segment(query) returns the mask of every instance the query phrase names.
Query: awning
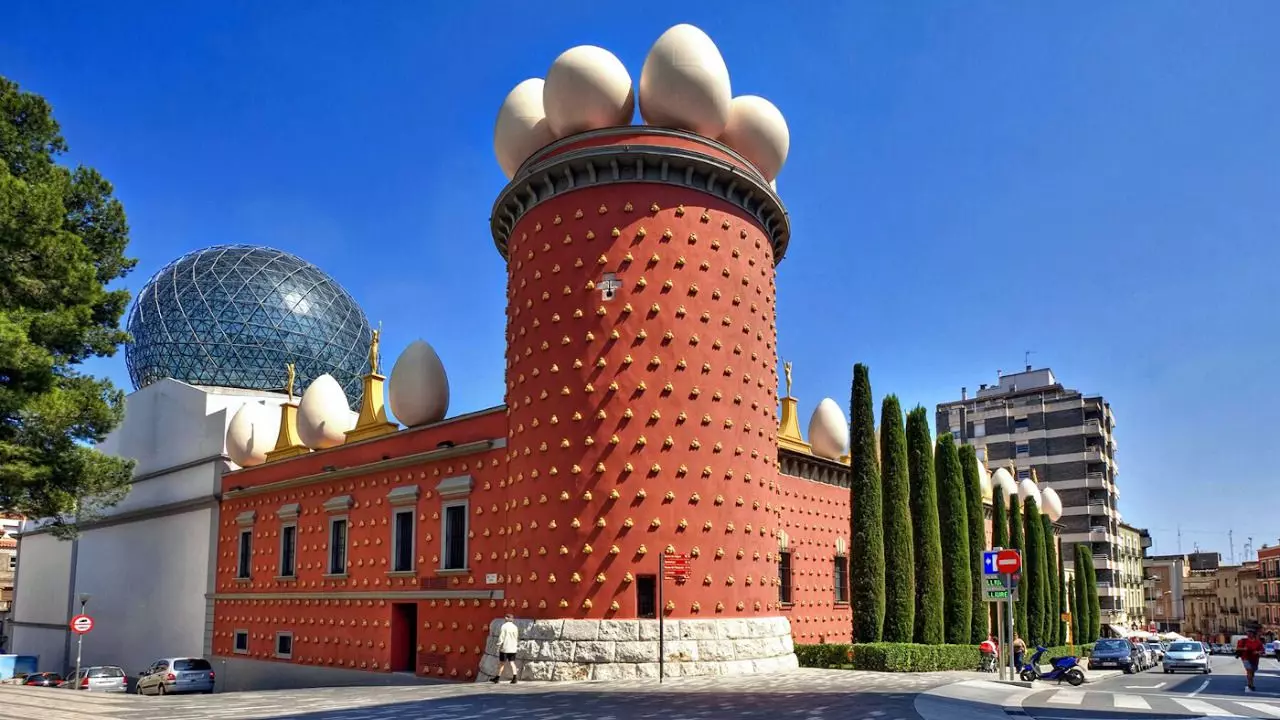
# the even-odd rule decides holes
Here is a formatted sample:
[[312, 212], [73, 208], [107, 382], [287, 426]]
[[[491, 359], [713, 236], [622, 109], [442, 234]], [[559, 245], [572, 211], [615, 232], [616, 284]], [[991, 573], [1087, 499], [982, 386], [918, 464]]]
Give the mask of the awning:
[[1109, 624], [1107, 627], [1114, 636], [1120, 638], [1127, 638], [1132, 636], [1133, 631], [1130, 629], [1120, 625]]

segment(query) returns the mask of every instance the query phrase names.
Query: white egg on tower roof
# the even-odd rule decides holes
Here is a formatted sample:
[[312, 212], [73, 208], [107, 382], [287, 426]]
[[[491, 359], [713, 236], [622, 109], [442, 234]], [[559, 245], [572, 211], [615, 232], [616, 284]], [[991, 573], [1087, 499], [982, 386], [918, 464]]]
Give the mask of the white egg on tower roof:
[[512, 177], [521, 165], [535, 152], [555, 139], [546, 116], [543, 103], [544, 80], [532, 77], [520, 83], [507, 95], [498, 113], [494, 133], [494, 149], [498, 162], [508, 179]]
[[992, 482], [994, 487], [1000, 490], [1007, 503], [1010, 498], [1017, 494], [1018, 490], [1017, 484], [1012, 475], [1004, 468], [1000, 466], [992, 475]]
[[297, 414], [297, 429], [299, 439], [310, 449], [323, 449], [337, 446], [345, 442], [345, 433], [353, 428], [355, 415], [349, 408], [347, 399], [341, 387], [331, 375], [323, 374], [314, 380], [302, 395]]
[[608, 50], [596, 46], [584, 45], [565, 50], [552, 64], [543, 86], [543, 105], [552, 134], [558, 138], [589, 130], [630, 124], [634, 114], [634, 92], [631, 78], [622, 62]]
[[1063, 510], [1061, 499], [1056, 491], [1050, 487], [1046, 487], [1041, 489], [1040, 493], [1041, 497], [1041, 511], [1049, 518], [1051, 522], [1056, 522], [1062, 516]]
[[235, 414], [229, 424], [226, 436], [227, 453], [233, 462], [242, 467], [252, 467], [266, 462], [266, 453], [273, 449], [277, 441], [280, 424], [280, 412], [274, 406], [270, 408], [258, 401], [251, 401], [244, 404]]
[[812, 414], [808, 430], [810, 444], [815, 455], [830, 459], [839, 459], [844, 453], [849, 441], [849, 426], [840, 406], [832, 398], [824, 398], [817, 406]]
[[642, 69], [639, 85], [639, 105], [644, 121], [651, 126], [685, 129], [713, 139], [721, 136], [729, 119], [732, 97], [729, 73], [724, 60], [714, 42], [701, 30], [689, 24], [680, 24], [669, 29], [661, 35], [650, 49]]
[[993, 486], [993, 479], [980, 458], [977, 463], [981, 496], [984, 498], [989, 498], [992, 496]]
[[789, 150], [789, 132], [785, 118], [775, 105], [764, 98], [752, 95], [744, 95], [732, 99], [727, 123], [719, 139], [738, 152], [757, 167], [767, 180], [773, 180], [784, 166]]
[[418, 339], [409, 344], [396, 361], [391, 373], [388, 394], [390, 407], [397, 420], [409, 427], [418, 426], [440, 421], [446, 416], [450, 400], [449, 381], [442, 362], [435, 350], [424, 340]]
[[1035, 483], [1029, 478], [1025, 478], [1019, 482], [1018, 489], [1018, 495], [1021, 502], [1025, 504], [1028, 499], [1035, 500], [1038, 506], [1041, 500], [1040, 493]]

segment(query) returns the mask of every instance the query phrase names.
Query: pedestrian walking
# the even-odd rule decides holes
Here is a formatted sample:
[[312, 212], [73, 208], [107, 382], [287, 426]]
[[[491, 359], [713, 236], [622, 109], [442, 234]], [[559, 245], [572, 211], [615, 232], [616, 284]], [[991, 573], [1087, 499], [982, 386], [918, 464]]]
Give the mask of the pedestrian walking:
[[1014, 653], [1014, 663], [1016, 668], [1021, 670], [1026, 649], [1026, 644], [1019, 635], [1015, 633], [1014, 640], [1012, 644], [1012, 649]]
[[499, 629], [498, 642], [499, 667], [491, 682], [498, 683], [506, 667], [510, 663], [512, 675], [510, 683], [516, 684], [519, 672], [516, 662], [516, 656], [518, 648], [519, 631], [513, 620], [513, 615], [509, 613], [505, 615], [504, 622]]
[[1246, 693], [1255, 691], [1254, 677], [1259, 665], [1260, 660], [1265, 648], [1258, 636], [1258, 627], [1250, 627], [1247, 631], [1247, 635], [1237, 643], [1236, 654], [1242, 661], [1245, 671], [1247, 684]]

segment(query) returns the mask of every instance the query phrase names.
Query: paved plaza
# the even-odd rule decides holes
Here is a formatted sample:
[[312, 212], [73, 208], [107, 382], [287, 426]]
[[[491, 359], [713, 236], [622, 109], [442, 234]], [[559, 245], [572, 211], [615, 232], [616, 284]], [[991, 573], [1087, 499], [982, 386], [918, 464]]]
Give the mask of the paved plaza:
[[285, 691], [230, 693], [201, 696], [142, 697], [131, 695], [105, 695], [49, 689], [0, 686], [0, 716], [7, 720], [245, 720], [270, 719], [313, 720], [386, 720], [392, 718], [447, 720], [482, 718], [537, 718], [541, 720], [667, 720], [724, 718], [878, 720], [919, 719], [912, 706], [918, 693], [957, 680], [954, 674], [886, 674], [828, 670], [801, 669], [768, 676], [673, 678], [660, 685], [654, 680], [564, 683], [476, 684], [388, 687], [328, 688]]

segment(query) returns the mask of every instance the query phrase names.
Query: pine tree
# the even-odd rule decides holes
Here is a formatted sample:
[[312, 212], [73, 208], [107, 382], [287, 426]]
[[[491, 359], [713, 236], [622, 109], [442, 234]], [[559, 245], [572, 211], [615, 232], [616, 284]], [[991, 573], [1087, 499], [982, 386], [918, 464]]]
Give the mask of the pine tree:
[[1015, 632], [1022, 637], [1025, 641], [1029, 641], [1028, 630], [1028, 617], [1027, 613], [1029, 597], [1026, 589], [1028, 572], [1024, 538], [1024, 529], [1022, 517], [1022, 507], [1020, 498], [1015, 494], [1010, 498], [1009, 511], [1009, 547], [1019, 550], [1023, 555], [1023, 564], [1020, 583], [1018, 590], [1019, 600], [1013, 604]]
[[966, 644], [970, 637], [972, 602], [972, 567], [969, 549], [969, 525], [967, 515], [967, 503], [963, 474], [954, 440], [948, 432], [937, 437], [935, 455], [937, 471], [939, 514], [943, 536], [942, 559], [944, 582], [944, 632], [947, 644]]
[[970, 643], [979, 644], [985, 640], [989, 632], [988, 617], [983, 599], [982, 588], [983, 577], [982, 554], [986, 547], [981, 479], [976, 452], [972, 445], [964, 445], [959, 448], [959, 457], [963, 473], [969, 534], [969, 547], [972, 586]]
[[918, 405], [907, 416], [906, 430], [914, 541], [916, 607], [914, 637], [915, 643], [930, 644], [942, 644], [945, 638], [944, 631], [942, 549], [933, 449], [927, 410]]
[[882, 465], [886, 594], [886, 607], [882, 638], [886, 642], [911, 643], [913, 638], [916, 600], [913, 531], [911, 517], [911, 494], [907, 456], [907, 445], [899, 399], [894, 395], [887, 395], [882, 404], [880, 438], [880, 457]]
[[1059, 575], [1055, 536], [1053, 529], [1053, 523], [1048, 516], [1042, 514], [1042, 519], [1045, 548], [1046, 586], [1046, 608], [1045, 633], [1047, 637], [1047, 645], [1054, 646], [1063, 644], [1059, 632], [1061, 608], [1059, 603], [1060, 593], [1058, 582]]
[[875, 421], [868, 367], [858, 363], [855, 367], [851, 403], [851, 421], [850, 432], [852, 461], [851, 484], [851, 533], [850, 562], [853, 637], [856, 642], [876, 642], [881, 641], [885, 609], [885, 566], [882, 492], [875, 439]]
[[1027, 607], [1027, 623], [1029, 634], [1028, 643], [1047, 644], [1045, 636], [1045, 590], [1044, 540], [1041, 517], [1036, 498], [1030, 496], [1025, 500], [1023, 511], [1026, 550], [1023, 561], [1022, 590]]

